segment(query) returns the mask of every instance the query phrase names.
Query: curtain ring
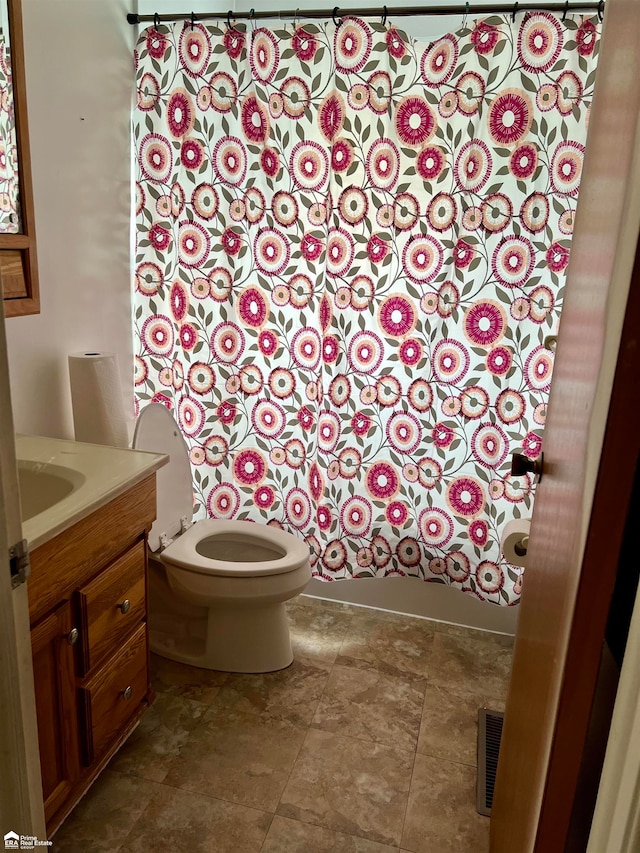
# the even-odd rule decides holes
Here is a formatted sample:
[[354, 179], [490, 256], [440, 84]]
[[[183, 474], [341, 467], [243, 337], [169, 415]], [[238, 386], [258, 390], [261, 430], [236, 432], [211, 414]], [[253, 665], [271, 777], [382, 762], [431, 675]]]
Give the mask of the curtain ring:
[[384, 27], [386, 25], [387, 17], [387, 7], [385, 4], [383, 7], [383, 12], [381, 21], [381, 25]]
[[470, 5], [469, 0], [466, 0], [465, 6], [465, 10], [462, 23], [462, 28], [466, 30], [468, 16], [469, 14], [470, 9]]
[[566, 17], [568, 10], [569, 0], [565, 0], [565, 5], [561, 20], [564, 24]]
[[514, 7], [512, 11], [511, 18], [512, 23], [515, 22], [516, 14], [518, 12], [519, 4], [518, 2], [515, 2]]
[[160, 17], [158, 13], [154, 13], [154, 27], [156, 31], [157, 31], [160, 25]]
[[599, 4], [598, 2], [598, 7], [597, 12], [599, 20], [601, 23], [603, 21], [604, 13], [604, 0], [600, 0]]
[[301, 11], [297, 7], [294, 15], [293, 24], [294, 31], [296, 29], [299, 23], [299, 12]]
[[195, 30], [194, 29], [195, 21], [195, 16], [193, 10], [191, 13], [190, 19], [190, 23], [191, 31]]
[[339, 6], [335, 6], [333, 10], [332, 16], [334, 24], [337, 28], [341, 25], [342, 21], [341, 19], [339, 20], [336, 19], [337, 14], [339, 10]]
[[[231, 25], [231, 17], [234, 11], [230, 10], [229, 10], [227, 15], [227, 19], [226, 23], [229, 30], [233, 30], [234, 28], [235, 27]], [[235, 24], [235, 16], [234, 18], [234, 26]]]

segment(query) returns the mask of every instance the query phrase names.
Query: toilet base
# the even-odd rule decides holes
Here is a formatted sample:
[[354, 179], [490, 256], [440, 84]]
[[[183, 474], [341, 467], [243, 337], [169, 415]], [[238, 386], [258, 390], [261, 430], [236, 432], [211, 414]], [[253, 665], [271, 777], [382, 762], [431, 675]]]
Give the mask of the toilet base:
[[205, 656], [207, 663], [202, 665], [217, 670], [246, 673], [261, 673], [279, 670], [291, 665], [293, 658], [285, 603], [276, 603], [271, 605], [254, 608], [211, 608], [208, 612], [207, 646]]
[[197, 667], [230, 672], [257, 673], [274, 671], [288, 667], [293, 659], [285, 601], [268, 605], [233, 607], [227, 603], [221, 608], [195, 606], [177, 599], [169, 587], [163, 566], [150, 556], [149, 563], [149, 642], [151, 651], [165, 658]]
[[188, 633], [176, 631], [175, 616], [169, 623], [150, 625], [150, 647], [153, 652], [170, 659], [197, 667], [227, 672], [248, 673], [262, 673], [276, 671], [288, 667], [293, 660], [286, 609], [284, 602], [265, 607], [230, 609], [207, 609], [207, 624], [197, 625], [198, 620], [191, 621]]

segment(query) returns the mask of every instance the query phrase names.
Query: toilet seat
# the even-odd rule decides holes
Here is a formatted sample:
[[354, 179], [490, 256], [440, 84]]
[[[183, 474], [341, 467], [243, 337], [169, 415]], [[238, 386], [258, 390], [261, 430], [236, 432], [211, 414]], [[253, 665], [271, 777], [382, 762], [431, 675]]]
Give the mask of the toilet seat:
[[[176, 565], [185, 570], [210, 575], [230, 577], [261, 577], [292, 572], [309, 562], [309, 549], [305, 542], [276, 527], [256, 524], [248, 521], [209, 519], [198, 521], [161, 552], [160, 558], [164, 563]], [[250, 561], [217, 559], [206, 556], [197, 550], [199, 544], [216, 538], [237, 542], [240, 549], [243, 542], [253, 541], [261, 546], [271, 546], [277, 557], [266, 561]]]
[[[187, 446], [171, 413], [162, 404], [149, 404], [139, 413], [132, 444], [135, 449], [169, 455], [169, 463], [157, 471], [157, 515], [148, 537], [149, 549], [158, 553], [162, 561], [188, 571], [224, 577], [261, 577], [295, 571], [309, 561], [309, 546], [291, 534], [276, 527], [235, 520], [209, 519], [196, 521], [189, 527], [193, 513], [193, 487]], [[238, 542], [238, 553], [242, 548], [242, 544], [254, 541], [264, 550], [274, 552], [274, 559], [268, 555], [257, 560], [235, 560], [233, 554], [233, 542]], [[232, 555], [217, 559], [206, 555], [206, 543], [217, 538], [224, 539]]]
[[169, 541], [180, 532], [186, 524], [191, 523], [193, 515], [193, 485], [187, 446], [171, 413], [161, 404], [153, 403], [143, 408], [137, 419], [132, 444], [133, 449], [169, 455], [169, 462], [156, 472], [157, 515], [148, 536], [148, 543], [151, 551], [156, 552], [160, 549], [162, 537]]

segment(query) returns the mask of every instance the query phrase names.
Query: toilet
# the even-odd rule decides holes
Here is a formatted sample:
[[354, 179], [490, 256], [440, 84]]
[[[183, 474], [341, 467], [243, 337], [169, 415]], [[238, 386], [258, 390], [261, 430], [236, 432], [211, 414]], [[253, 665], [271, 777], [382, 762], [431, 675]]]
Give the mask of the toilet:
[[133, 449], [168, 454], [170, 462], [157, 472], [157, 517], [149, 534], [149, 634], [151, 650], [164, 657], [199, 667], [232, 672], [255, 673], [274, 671], [287, 667], [293, 660], [285, 602], [301, 593], [311, 578], [310, 553], [306, 543], [281, 529], [248, 521], [207, 519], [192, 522], [193, 494], [188, 449], [170, 412], [160, 404], [149, 404], [139, 414], [133, 439]]

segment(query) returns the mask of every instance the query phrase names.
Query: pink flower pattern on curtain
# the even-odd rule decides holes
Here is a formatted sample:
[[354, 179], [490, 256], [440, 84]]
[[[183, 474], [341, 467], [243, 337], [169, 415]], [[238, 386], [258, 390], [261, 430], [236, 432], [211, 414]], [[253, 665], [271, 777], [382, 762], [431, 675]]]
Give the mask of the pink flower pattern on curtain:
[[490, 17], [426, 45], [393, 27], [356, 18], [289, 29], [226, 29], [187, 22], [143, 32], [136, 51], [138, 101], [133, 123], [138, 173], [135, 289], [136, 379], [137, 403], [161, 402], [174, 412], [190, 449], [198, 514], [280, 525], [307, 539], [316, 575], [327, 580], [365, 576], [405, 575], [450, 585], [495, 604], [517, 603], [522, 571], [506, 562], [500, 550], [500, 530], [511, 519], [532, 514], [533, 482], [509, 473], [511, 451], [539, 455], [554, 356], [543, 341], [557, 330], [580, 180], [598, 47], [598, 19], [533, 13], [512, 24], [508, 16]]

